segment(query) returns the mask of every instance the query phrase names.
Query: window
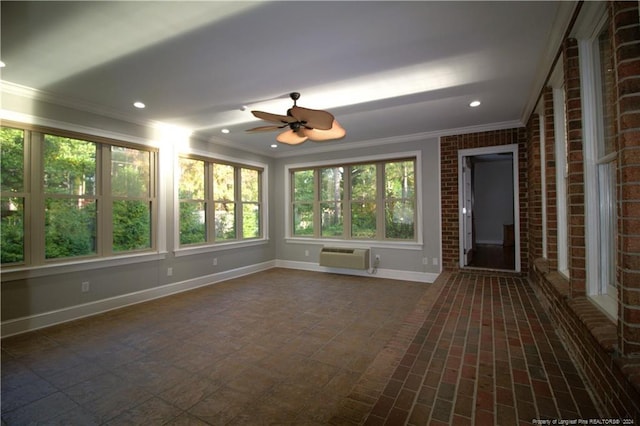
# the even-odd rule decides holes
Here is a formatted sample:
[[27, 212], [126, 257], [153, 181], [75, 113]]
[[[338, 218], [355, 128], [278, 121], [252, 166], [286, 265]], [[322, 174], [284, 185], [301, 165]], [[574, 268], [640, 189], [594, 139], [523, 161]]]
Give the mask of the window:
[[301, 237], [350, 240], [371, 240], [416, 241], [417, 237], [416, 184], [416, 158], [403, 158], [396, 160], [385, 160], [347, 164], [294, 168], [290, 169], [291, 199], [290, 214], [290, 236]]
[[554, 124], [555, 144], [556, 184], [557, 230], [557, 241], [558, 271], [568, 278], [569, 277], [568, 262], [568, 240], [567, 199], [568, 176], [566, 118], [566, 104], [565, 99], [564, 86], [562, 85], [558, 88], [554, 87], [553, 92]]
[[263, 169], [202, 158], [184, 156], [179, 158], [180, 177], [178, 184], [179, 208], [179, 240], [181, 246], [209, 244], [263, 238], [262, 225], [263, 207], [262, 196], [262, 177]]
[[2, 154], [1, 174], [2, 188], [2, 265], [38, 266], [49, 262], [108, 256], [154, 249], [153, 233], [156, 213], [155, 189], [156, 151], [123, 145], [118, 142], [72, 134], [62, 135], [36, 128], [24, 129], [17, 127], [2, 127], [0, 143]]
[[0, 251], [2, 264], [23, 264], [26, 258], [24, 237], [25, 233], [25, 202], [27, 194], [25, 186], [25, 132], [20, 129], [1, 127], [0, 132], [0, 184], [1, 196]]
[[605, 15], [593, 36], [580, 41], [580, 61], [583, 93], [584, 129], [585, 186], [586, 190], [587, 282], [589, 295], [610, 315], [617, 316], [616, 251], [616, 226], [617, 149], [615, 145], [617, 131], [615, 67], [610, 30], [610, 22]]

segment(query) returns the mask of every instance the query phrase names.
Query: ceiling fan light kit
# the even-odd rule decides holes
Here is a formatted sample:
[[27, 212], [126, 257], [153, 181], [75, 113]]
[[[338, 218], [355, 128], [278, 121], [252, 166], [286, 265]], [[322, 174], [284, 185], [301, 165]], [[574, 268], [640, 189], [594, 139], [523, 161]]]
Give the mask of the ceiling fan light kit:
[[246, 130], [249, 132], [261, 132], [289, 128], [280, 134], [275, 138], [278, 142], [291, 145], [296, 145], [304, 142], [308, 139], [312, 141], [319, 142], [333, 140], [343, 138], [346, 134], [345, 129], [337, 122], [332, 114], [326, 111], [309, 109], [297, 106], [297, 101], [301, 95], [297, 92], [293, 92], [289, 94], [295, 104], [287, 111], [287, 115], [281, 115], [260, 111], [251, 111], [255, 117], [270, 122], [277, 123], [279, 125], [261, 126]]

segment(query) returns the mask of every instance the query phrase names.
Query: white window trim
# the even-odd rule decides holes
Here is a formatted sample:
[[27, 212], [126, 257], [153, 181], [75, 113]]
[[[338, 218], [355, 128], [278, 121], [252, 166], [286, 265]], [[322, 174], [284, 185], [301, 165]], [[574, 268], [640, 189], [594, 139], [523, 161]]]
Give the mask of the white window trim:
[[570, 277], [568, 266], [568, 237], [567, 168], [567, 144], [566, 121], [566, 105], [564, 79], [564, 69], [562, 61], [558, 61], [554, 70], [550, 78], [550, 84], [552, 88], [553, 106], [554, 145], [555, 161], [556, 205], [557, 232], [556, 237], [558, 272], [566, 278]]
[[[389, 248], [421, 248], [423, 244], [423, 238], [422, 183], [422, 153], [418, 151], [409, 151], [370, 156], [347, 158], [342, 159], [290, 164], [284, 165], [284, 177], [285, 205], [284, 209], [285, 229], [285, 241], [289, 243], [299, 242], [304, 243], [338, 243], [345, 246], [360, 247], [364, 245]], [[291, 203], [291, 179], [290, 175], [292, 169], [299, 169], [367, 162], [391, 161], [410, 157], [416, 160], [415, 172], [416, 192], [416, 240], [406, 242], [398, 241], [351, 239], [334, 239], [299, 237], [293, 236], [290, 207]]]
[[[224, 155], [220, 155], [206, 151], [185, 147], [173, 156], [173, 168], [174, 172], [173, 187], [174, 198], [173, 203], [174, 229], [174, 247], [173, 252], [176, 257], [244, 247], [265, 244], [269, 241], [268, 190], [268, 164], [255, 161], [250, 161]], [[262, 226], [263, 230], [261, 238], [246, 239], [205, 244], [194, 246], [180, 246], [179, 201], [179, 178], [178, 174], [179, 166], [179, 158], [186, 155], [194, 155], [212, 161], [226, 162], [240, 166], [247, 166], [262, 169], [261, 183], [262, 201], [263, 208], [261, 214]]]
[[584, 136], [583, 155], [585, 198], [585, 237], [586, 259], [586, 294], [612, 319], [617, 319], [617, 295], [608, 294], [605, 287], [601, 286], [601, 252], [600, 219], [598, 166], [599, 160], [597, 151], [599, 114], [598, 107], [597, 78], [595, 66], [597, 57], [593, 47], [608, 17], [604, 10], [594, 8], [589, 15], [590, 27], [583, 23], [582, 29], [590, 28], [589, 33], [583, 33], [578, 41], [580, 74], [581, 78], [583, 138]]
[[565, 112], [565, 101], [564, 84], [557, 88], [553, 87], [554, 121], [555, 148], [556, 184], [556, 202], [557, 224], [557, 250], [558, 272], [569, 279], [568, 258], [568, 230], [567, 189], [566, 184], [567, 180], [566, 135]]
[[73, 259], [32, 266], [7, 266], [3, 268], [2, 275], [3, 281], [33, 278], [51, 275], [84, 271], [152, 261], [164, 260], [167, 254], [165, 233], [160, 230], [166, 229], [166, 216], [164, 206], [165, 197], [162, 158], [164, 147], [156, 140], [137, 137], [107, 130], [49, 119], [3, 109], [0, 109], [0, 120], [6, 120], [21, 124], [66, 131], [124, 142], [142, 148], [157, 149], [158, 174], [156, 180], [156, 195], [158, 227], [154, 236], [157, 240], [156, 250], [143, 252], [123, 254], [104, 257], [95, 257], [79, 259]]

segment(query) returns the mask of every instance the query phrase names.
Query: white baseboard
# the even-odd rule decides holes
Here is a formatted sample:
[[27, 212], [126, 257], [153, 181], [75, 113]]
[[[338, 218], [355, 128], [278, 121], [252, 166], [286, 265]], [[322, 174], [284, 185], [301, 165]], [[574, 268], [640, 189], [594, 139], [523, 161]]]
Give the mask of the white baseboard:
[[0, 328], [1, 337], [7, 337], [94, 315], [136, 304], [214, 284], [234, 278], [270, 269], [275, 266], [275, 260], [263, 263], [235, 269], [174, 283], [109, 298], [34, 315], [5, 321], [1, 323]]
[[371, 269], [369, 271], [363, 270], [335, 268], [325, 267], [313, 262], [304, 262], [294, 261], [276, 260], [276, 266], [279, 267], [312, 271], [334, 273], [339, 273], [351, 275], [402, 280], [429, 283], [433, 283], [440, 274], [421, 272], [384, 269], [377, 269], [376, 273], [370, 273]]
[[0, 324], [0, 333], [2, 337], [7, 337], [102, 313], [109, 311], [214, 284], [224, 281], [277, 267], [313, 271], [403, 280], [429, 283], [433, 283], [439, 274], [408, 271], [378, 269], [375, 275], [363, 270], [357, 270], [322, 267], [316, 263], [275, 260], [212, 274], [123, 295], [61, 309], [5, 321]]

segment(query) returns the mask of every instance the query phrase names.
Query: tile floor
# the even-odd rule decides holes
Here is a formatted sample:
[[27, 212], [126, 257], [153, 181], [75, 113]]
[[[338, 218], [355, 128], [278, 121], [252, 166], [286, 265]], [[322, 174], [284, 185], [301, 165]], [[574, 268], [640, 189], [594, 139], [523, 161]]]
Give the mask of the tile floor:
[[2, 423], [9, 425], [38, 424], [83, 425], [183, 425], [288, 424], [292, 425], [351, 424], [425, 425], [430, 424], [530, 424], [534, 418], [582, 418], [599, 417], [583, 383], [525, 280], [516, 277], [460, 273], [444, 273], [435, 284], [426, 284], [281, 269], [274, 269], [209, 287], [2, 340]]

